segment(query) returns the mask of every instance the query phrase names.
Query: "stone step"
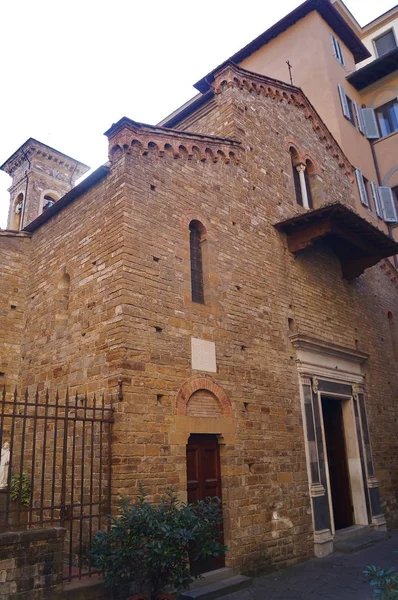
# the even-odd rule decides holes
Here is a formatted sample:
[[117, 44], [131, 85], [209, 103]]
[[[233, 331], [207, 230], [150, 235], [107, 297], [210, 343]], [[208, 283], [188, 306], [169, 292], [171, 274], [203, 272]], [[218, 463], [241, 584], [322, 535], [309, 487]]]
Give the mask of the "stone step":
[[190, 589], [194, 589], [208, 585], [212, 583], [233, 577], [234, 573], [232, 568], [224, 567], [211, 571], [205, 572], [199, 577], [191, 584]]
[[347, 539], [340, 541], [334, 542], [334, 552], [347, 553], [353, 553], [365, 548], [369, 547], [381, 541], [383, 541], [389, 537], [387, 532], [381, 531], [370, 531], [370, 532]]
[[180, 600], [194, 600], [198, 599], [203, 600], [212, 600], [233, 592], [249, 587], [252, 582], [251, 578], [242, 575], [239, 575], [218, 581], [186, 591], [180, 595]]
[[335, 531], [335, 542], [338, 542], [368, 533], [371, 531], [371, 527], [368, 525], [355, 525]]

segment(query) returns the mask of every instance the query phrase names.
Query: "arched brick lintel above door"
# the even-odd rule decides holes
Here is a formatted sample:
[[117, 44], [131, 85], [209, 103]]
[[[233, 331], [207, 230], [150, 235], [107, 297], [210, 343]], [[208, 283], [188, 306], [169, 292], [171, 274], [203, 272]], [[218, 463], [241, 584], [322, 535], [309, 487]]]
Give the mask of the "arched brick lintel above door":
[[215, 396], [219, 402], [222, 410], [223, 417], [231, 418], [233, 416], [232, 405], [227, 395], [223, 389], [214, 379], [207, 375], [195, 375], [185, 382], [180, 389], [177, 395], [176, 408], [176, 415], [187, 416], [187, 406], [192, 395], [201, 390], [206, 390]]

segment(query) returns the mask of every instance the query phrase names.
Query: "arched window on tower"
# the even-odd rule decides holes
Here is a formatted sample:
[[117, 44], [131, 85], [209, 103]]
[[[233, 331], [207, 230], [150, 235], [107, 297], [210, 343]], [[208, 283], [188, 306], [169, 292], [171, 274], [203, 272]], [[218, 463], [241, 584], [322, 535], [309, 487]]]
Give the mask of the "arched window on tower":
[[46, 193], [46, 194], [43, 199], [43, 212], [45, 211], [52, 206], [53, 206], [58, 199], [53, 193]]
[[203, 257], [202, 246], [204, 241], [205, 229], [199, 221], [194, 220], [189, 224], [190, 236], [190, 257], [191, 279], [191, 296], [193, 302], [204, 304], [205, 300], [204, 295]]
[[20, 231], [22, 226], [23, 203], [24, 197], [22, 192], [19, 193], [14, 202], [12, 208], [9, 221], [10, 221], [9, 229], [16, 231]]

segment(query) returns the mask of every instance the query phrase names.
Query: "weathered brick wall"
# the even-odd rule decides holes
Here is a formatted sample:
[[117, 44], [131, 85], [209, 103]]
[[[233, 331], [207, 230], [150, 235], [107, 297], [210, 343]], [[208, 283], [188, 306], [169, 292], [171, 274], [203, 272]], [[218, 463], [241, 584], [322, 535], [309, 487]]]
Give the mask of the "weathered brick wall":
[[[221, 461], [226, 541], [229, 548], [226, 564], [252, 570], [298, 562], [312, 553], [313, 539], [297, 369], [289, 335], [298, 331], [370, 353], [366, 382], [371, 437], [384, 510], [391, 526], [398, 521], [395, 457], [398, 453], [396, 430], [398, 381], [388, 330], [387, 311], [398, 312], [396, 288], [382, 263], [352, 282], [342, 281], [340, 265], [335, 255], [321, 243], [295, 258], [288, 252], [284, 236], [275, 231], [274, 224], [303, 210], [296, 205], [288, 144], [294, 141], [314, 162], [319, 180], [314, 205], [337, 201], [353, 205], [351, 183], [326, 139], [321, 138], [302, 108], [283, 100], [230, 86], [216, 96], [217, 109], [201, 119], [200, 130], [242, 139], [241, 163], [215, 161], [208, 155], [202, 160], [169, 150], [160, 153], [155, 145], [143, 149], [137, 144], [117, 153], [109, 176], [33, 234], [27, 295], [28, 301], [22, 368], [22, 385], [114, 390], [118, 377], [124, 380], [124, 401], [117, 404], [113, 449], [113, 492], [134, 493], [142, 480], [153, 496], [173, 485], [183, 496], [186, 490], [186, 433], [222, 432]], [[176, 396], [185, 382], [198, 372], [191, 369], [191, 336], [216, 343], [217, 372], [211, 375], [225, 391], [232, 405], [232, 416], [217, 417], [205, 428], [206, 417], [177, 415]], [[205, 306], [190, 302], [189, 221], [197, 218], [206, 228], [205, 277]], [[65, 305], [59, 285], [64, 273], [71, 275], [66, 318], [58, 310]], [[279, 520], [272, 520], [273, 511], [279, 512]]]
[[26, 282], [28, 271], [28, 263], [30, 243], [30, 236], [26, 234], [17, 234], [0, 231], [0, 356], [0, 388], [5, 384], [10, 388], [14, 387], [18, 382], [20, 363], [20, 354], [24, 328], [26, 297]]
[[32, 389], [58, 388], [62, 397], [68, 384], [71, 393], [77, 390], [81, 393], [116, 388], [119, 352], [118, 348], [124, 342], [120, 330], [122, 318], [117, 312], [118, 298], [122, 292], [123, 248], [120, 242], [123, 229], [123, 215], [118, 197], [120, 192], [114, 183], [116, 170], [108, 179], [93, 188], [78, 202], [56, 216], [47, 224], [33, 235], [29, 271], [32, 275], [28, 281], [27, 291], [26, 326], [23, 347], [23, 358], [22, 389], [28, 386]]
[[47, 529], [33, 530], [11, 533], [0, 533], [0, 599], [5, 600], [38, 600], [62, 598], [63, 541], [65, 530], [61, 528], [49, 528]]

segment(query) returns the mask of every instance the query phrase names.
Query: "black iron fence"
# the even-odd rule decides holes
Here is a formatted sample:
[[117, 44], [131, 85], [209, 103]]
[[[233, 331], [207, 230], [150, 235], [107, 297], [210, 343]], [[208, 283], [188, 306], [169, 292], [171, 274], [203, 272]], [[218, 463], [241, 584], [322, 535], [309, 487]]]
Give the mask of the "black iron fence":
[[7, 530], [58, 525], [66, 528], [64, 578], [69, 580], [94, 574], [87, 557], [93, 537], [98, 530], [106, 527], [111, 505], [111, 440], [113, 417], [112, 402], [106, 404], [104, 395], [91, 397], [77, 394], [70, 396], [68, 392], [62, 400], [57, 392], [52, 398], [48, 391], [42, 395], [38, 392], [31, 398], [27, 392], [20, 398], [16, 390], [9, 398], [4, 387], [0, 401], [0, 530]]

